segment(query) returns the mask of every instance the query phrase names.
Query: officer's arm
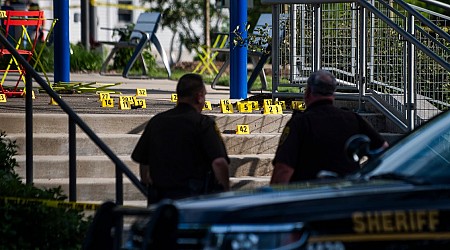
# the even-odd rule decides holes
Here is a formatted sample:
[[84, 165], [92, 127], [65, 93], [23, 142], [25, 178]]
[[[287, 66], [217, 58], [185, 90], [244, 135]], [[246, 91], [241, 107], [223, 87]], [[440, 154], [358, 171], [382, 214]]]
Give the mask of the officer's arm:
[[212, 163], [212, 167], [215, 175], [219, 183], [224, 187], [224, 191], [229, 191], [230, 187], [229, 182], [228, 161], [223, 157], [219, 157], [219, 158], [214, 159]]
[[283, 163], [278, 162], [274, 164], [274, 168], [271, 179], [270, 184], [288, 184], [291, 177], [294, 171], [294, 169], [290, 166], [284, 163]]
[[149, 165], [141, 164], [139, 165], [139, 169], [141, 180], [141, 181], [144, 185], [148, 186], [152, 184], [152, 180], [151, 178], [149, 169], [150, 167]]

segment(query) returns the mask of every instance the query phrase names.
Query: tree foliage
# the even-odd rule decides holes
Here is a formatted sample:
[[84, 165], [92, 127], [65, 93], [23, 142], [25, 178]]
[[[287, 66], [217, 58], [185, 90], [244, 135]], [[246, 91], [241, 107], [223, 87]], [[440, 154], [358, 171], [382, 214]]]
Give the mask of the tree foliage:
[[[203, 43], [202, 38], [204, 36], [203, 32], [205, 0], [188, 0], [184, 1], [176, 0], [142, 0], [145, 2], [150, 2], [152, 7], [149, 10], [162, 13], [163, 17], [161, 21], [162, 26], [171, 29], [174, 33], [178, 33], [181, 41], [186, 47], [190, 51]], [[220, 8], [213, 4], [211, 4], [210, 14], [212, 22], [210, 32], [213, 33], [221, 31], [220, 23], [219, 21], [227, 18], [223, 13]], [[200, 24], [201, 29], [198, 29]]]

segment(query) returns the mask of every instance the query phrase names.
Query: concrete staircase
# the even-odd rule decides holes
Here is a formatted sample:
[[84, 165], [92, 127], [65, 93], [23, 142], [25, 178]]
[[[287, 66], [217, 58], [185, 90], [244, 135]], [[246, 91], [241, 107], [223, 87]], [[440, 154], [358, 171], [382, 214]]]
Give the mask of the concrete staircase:
[[[282, 115], [205, 113], [215, 118], [221, 131], [229, 154], [232, 161], [230, 169], [232, 189], [247, 189], [267, 185], [272, 171], [271, 161], [275, 152], [281, 131], [292, 114], [286, 113]], [[34, 114], [33, 122], [34, 184], [41, 187], [51, 187], [62, 186], [68, 195], [68, 164], [68, 116], [64, 114]], [[115, 165], [87, 136], [83, 131], [77, 127], [77, 201], [102, 201], [115, 199]], [[130, 159], [130, 155], [150, 117], [146, 115], [88, 114], [79, 115], [92, 129], [124, 162], [138, 177], [138, 165]], [[0, 113], [0, 131], [6, 131], [8, 137], [16, 141], [19, 147], [18, 154], [16, 158], [20, 166], [17, 171], [21, 176], [25, 178], [25, 113]], [[145, 204], [145, 197], [124, 177], [124, 201], [136, 201], [140, 204]], [[363, 115], [380, 131], [385, 131], [389, 124], [382, 115], [374, 113]], [[249, 124], [251, 135], [236, 135], [235, 131], [237, 124]], [[387, 139], [391, 141], [396, 140], [399, 136], [386, 134]]]

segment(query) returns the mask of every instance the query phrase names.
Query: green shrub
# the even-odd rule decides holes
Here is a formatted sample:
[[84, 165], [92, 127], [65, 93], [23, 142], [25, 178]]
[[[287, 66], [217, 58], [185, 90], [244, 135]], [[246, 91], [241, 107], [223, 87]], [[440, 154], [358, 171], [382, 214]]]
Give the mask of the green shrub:
[[103, 60], [101, 53], [94, 51], [87, 50], [84, 46], [80, 44], [71, 45], [70, 68], [72, 72], [82, 71], [85, 72], [99, 71], [101, 68]]
[[85, 218], [82, 211], [73, 209], [49, 207], [42, 205], [29, 205], [25, 206], [11, 203], [6, 203], [3, 197], [14, 197], [53, 200], [63, 201], [67, 197], [63, 195], [60, 187], [51, 189], [39, 189], [31, 185], [23, 184], [19, 176], [15, 173], [14, 168], [17, 167], [17, 161], [13, 158], [16, 153], [16, 143], [6, 138], [4, 132], [0, 132], [0, 223], [0, 249], [80, 249], [91, 218]]
[[[30, 63], [33, 66], [35, 66], [36, 71], [41, 72], [46, 72], [46, 73], [55, 71], [54, 70], [54, 47], [52, 46], [45, 45], [42, 43], [37, 43], [36, 47], [36, 51]], [[39, 56], [39, 61], [38, 63], [36, 62], [38, 58]]]

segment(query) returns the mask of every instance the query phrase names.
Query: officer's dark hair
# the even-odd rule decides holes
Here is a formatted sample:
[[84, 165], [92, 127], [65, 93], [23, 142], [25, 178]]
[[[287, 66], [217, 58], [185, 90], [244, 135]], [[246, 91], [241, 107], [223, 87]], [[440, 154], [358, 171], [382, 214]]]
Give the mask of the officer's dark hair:
[[316, 95], [329, 96], [333, 95], [336, 89], [337, 84], [335, 76], [330, 72], [325, 70], [319, 70], [317, 71], [312, 73], [308, 79], [307, 80], [307, 85], [310, 89], [312, 94]]
[[176, 89], [176, 91], [178, 98], [187, 97], [192, 97], [197, 93], [201, 91], [205, 86], [201, 75], [190, 73], [183, 75], [179, 80]]

